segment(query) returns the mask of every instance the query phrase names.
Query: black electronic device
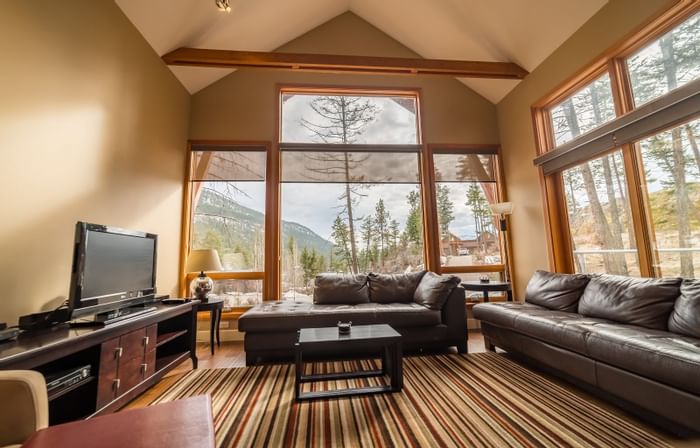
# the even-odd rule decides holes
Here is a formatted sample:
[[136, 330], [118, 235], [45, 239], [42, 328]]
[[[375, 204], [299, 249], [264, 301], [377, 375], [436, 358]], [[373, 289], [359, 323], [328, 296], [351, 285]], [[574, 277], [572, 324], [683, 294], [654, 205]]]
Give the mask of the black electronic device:
[[61, 371], [47, 375], [45, 378], [47, 386], [47, 390], [50, 395], [54, 393], [78, 383], [90, 377], [91, 369], [91, 365], [85, 365], [80, 367]]
[[36, 313], [19, 317], [18, 328], [24, 331], [33, 331], [51, 327], [58, 324], [66, 322], [71, 319], [71, 310], [67, 307], [62, 307], [52, 311]]
[[[76, 226], [74, 254], [69, 302], [73, 318], [92, 314], [96, 315], [95, 320], [107, 323], [111, 320], [110, 316], [124, 319], [127, 314], [135, 315], [152, 310], [139, 305], [153, 301], [156, 293], [157, 234], [128, 230], [83, 222], [78, 222]], [[139, 306], [132, 312], [128, 311], [129, 307]]]
[[17, 338], [20, 333], [20, 330], [16, 328], [8, 328], [10, 329], [5, 328], [5, 329], [0, 330], [0, 343], [3, 342], [13, 340]]

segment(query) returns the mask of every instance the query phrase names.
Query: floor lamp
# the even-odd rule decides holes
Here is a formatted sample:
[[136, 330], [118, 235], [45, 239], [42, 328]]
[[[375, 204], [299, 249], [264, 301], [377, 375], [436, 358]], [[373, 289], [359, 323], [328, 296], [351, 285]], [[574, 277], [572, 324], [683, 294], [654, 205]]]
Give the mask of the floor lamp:
[[490, 205], [491, 212], [495, 215], [499, 215], [500, 229], [504, 236], [504, 270], [505, 281], [510, 282], [509, 263], [509, 247], [508, 232], [506, 216], [512, 214], [513, 208], [512, 202], [503, 202], [499, 203], [495, 203]]

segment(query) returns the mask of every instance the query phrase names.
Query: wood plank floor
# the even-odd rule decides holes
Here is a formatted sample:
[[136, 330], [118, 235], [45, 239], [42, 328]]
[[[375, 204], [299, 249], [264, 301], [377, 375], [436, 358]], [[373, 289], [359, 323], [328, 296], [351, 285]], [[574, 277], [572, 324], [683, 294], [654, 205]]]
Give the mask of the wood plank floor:
[[[238, 341], [234, 342], [222, 342], [221, 347], [217, 348], [214, 355], [211, 355], [209, 343], [198, 343], [197, 348], [197, 354], [199, 362], [199, 368], [205, 369], [228, 368], [245, 367], [245, 354], [243, 346], [243, 342]], [[179, 374], [184, 373], [192, 369], [191, 362], [187, 360], [171, 372], [158, 383], [128, 404], [124, 409], [137, 408], [143, 407], [170, 387], [177, 379]], [[470, 353], [481, 352], [485, 351], [484, 340], [479, 330], [474, 330], [469, 332], [468, 344], [468, 349]]]

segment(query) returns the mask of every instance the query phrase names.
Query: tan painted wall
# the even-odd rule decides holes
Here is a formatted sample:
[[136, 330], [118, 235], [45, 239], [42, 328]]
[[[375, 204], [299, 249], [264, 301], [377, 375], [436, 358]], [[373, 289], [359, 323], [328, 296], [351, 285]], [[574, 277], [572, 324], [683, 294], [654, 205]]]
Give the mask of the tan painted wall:
[[[306, 84], [320, 86], [361, 86], [422, 89], [423, 133], [425, 141], [436, 143], [499, 143], [495, 106], [456, 80], [446, 77], [421, 77], [302, 73], [249, 69], [241, 69], [193, 95], [190, 128], [190, 139], [212, 139], [275, 140], [275, 114], [276, 84]], [[335, 54], [349, 54], [375, 56], [418, 57], [413, 52], [354, 14], [346, 12], [280, 48], [278, 51]]]
[[48, 2], [7, 0], [0, 2], [0, 51], [4, 61], [0, 70], [0, 131], [2, 211], [0, 222], [0, 321], [16, 322], [17, 316], [57, 305], [56, 297], [68, 295], [72, 254], [71, 250], [75, 221], [82, 220], [154, 232], [160, 235], [158, 285], [161, 292], [174, 292], [176, 288], [182, 187], [188, 121], [189, 95], [111, 0], [79, 0]]
[[523, 291], [528, 280], [535, 269], [548, 269], [547, 242], [538, 172], [532, 163], [536, 153], [531, 112], [531, 105], [549, 93], [634, 30], [650, 17], [674, 2], [666, 0], [611, 0], [605, 6], [549, 57], [497, 105], [497, 109], [507, 188], [510, 200], [516, 204], [511, 223], [516, 286], [518, 291]]

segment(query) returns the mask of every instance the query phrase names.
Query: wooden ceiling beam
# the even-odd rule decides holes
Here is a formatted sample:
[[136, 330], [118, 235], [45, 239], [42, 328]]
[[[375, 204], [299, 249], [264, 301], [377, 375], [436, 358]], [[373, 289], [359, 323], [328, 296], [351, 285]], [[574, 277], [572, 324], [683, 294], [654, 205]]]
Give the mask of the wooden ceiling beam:
[[404, 58], [364, 56], [290, 53], [239, 51], [189, 48], [183, 47], [166, 54], [162, 58], [167, 65], [226, 68], [241, 68], [245, 67], [322, 72], [380, 74], [429, 75], [441, 75], [454, 77], [510, 79], [523, 79], [529, 72], [515, 63], [501, 62], [446, 60], [438, 59]]

